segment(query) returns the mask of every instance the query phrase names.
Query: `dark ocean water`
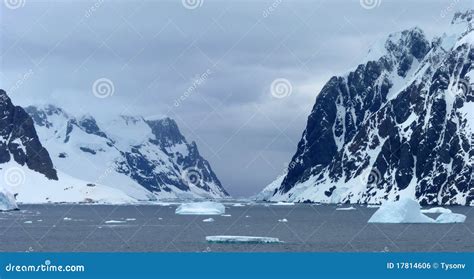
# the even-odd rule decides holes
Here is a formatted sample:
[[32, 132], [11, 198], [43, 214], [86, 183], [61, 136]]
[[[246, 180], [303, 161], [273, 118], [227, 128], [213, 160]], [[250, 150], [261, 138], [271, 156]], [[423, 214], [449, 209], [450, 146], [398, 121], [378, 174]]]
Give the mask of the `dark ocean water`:
[[[342, 252], [384, 251], [388, 252], [411, 251], [445, 251], [458, 252], [463, 251], [474, 252], [474, 212], [471, 207], [451, 207], [453, 212], [468, 215], [465, 224], [367, 224], [368, 220], [377, 209], [355, 206], [357, 210], [345, 211], [338, 211], [335, 206], [301, 204], [303, 205], [282, 206], [258, 204], [235, 207], [228, 203], [226, 213], [232, 216], [184, 216], [174, 214], [177, 205], [141, 205], [137, 206], [87, 205], [23, 205], [20, 211], [0, 213], [0, 251], [105, 251], [142, 252], [216, 252], [220, 251], [237, 252], [246, 251], [250, 252], [275, 251], [288, 252], [319, 251]], [[213, 235], [234, 235], [275, 237], [284, 243], [270, 244], [222, 244], [206, 242], [205, 237]], [[213, 218], [215, 222], [202, 222], [208, 218]], [[287, 223], [278, 221], [287, 218]]]

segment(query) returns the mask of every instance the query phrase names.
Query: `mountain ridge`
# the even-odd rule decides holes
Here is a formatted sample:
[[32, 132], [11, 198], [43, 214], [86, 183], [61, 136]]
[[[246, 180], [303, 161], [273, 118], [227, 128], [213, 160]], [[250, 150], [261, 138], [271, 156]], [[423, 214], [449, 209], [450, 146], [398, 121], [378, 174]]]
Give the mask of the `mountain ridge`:
[[[121, 115], [111, 120], [99, 122], [91, 115], [74, 116], [53, 105], [31, 106], [25, 108], [35, 121], [41, 137], [48, 140], [47, 147], [52, 151], [54, 163], [66, 173], [71, 173], [75, 176], [107, 185], [115, 185], [121, 190], [139, 200], [145, 200], [157, 198], [220, 198], [228, 196], [207, 160], [200, 155], [197, 146], [194, 142], [188, 143], [179, 130], [177, 123], [172, 119], [168, 117], [157, 119], [146, 118], [139, 116]], [[74, 170], [78, 166], [84, 170], [79, 173]]]
[[269, 185], [258, 198], [269, 200], [307, 201], [330, 203], [380, 203], [386, 200], [393, 200], [406, 196], [417, 199], [423, 204], [471, 204], [474, 196], [472, 179], [474, 150], [472, 134], [473, 118], [468, 107], [472, 109], [473, 97], [470, 83], [473, 83], [472, 10], [462, 14], [455, 14], [456, 40], [452, 39], [453, 34], [444, 35], [432, 41], [427, 40], [421, 29], [414, 28], [390, 35], [384, 45], [386, 52], [376, 60], [369, 60], [344, 76], [331, 78], [318, 95], [303, 135], [282, 182]]

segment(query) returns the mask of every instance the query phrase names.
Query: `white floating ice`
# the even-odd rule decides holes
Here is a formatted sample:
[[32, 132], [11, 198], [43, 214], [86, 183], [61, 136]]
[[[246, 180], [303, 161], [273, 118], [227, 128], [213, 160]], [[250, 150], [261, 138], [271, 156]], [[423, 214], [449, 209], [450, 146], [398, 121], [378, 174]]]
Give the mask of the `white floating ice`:
[[63, 220], [68, 221], [72, 220], [72, 219], [68, 217], [64, 217]]
[[422, 209], [421, 212], [424, 213], [449, 213], [453, 212], [449, 209], [444, 208], [440, 207], [433, 207], [435, 208], [426, 209]]
[[202, 220], [202, 222], [212, 222], [216, 221], [212, 218], [209, 218]]
[[210, 242], [221, 243], [279, 243], [281, 242], [278, 238], [268, 237], [243, 236], [217, 235], [219, 236], [208, 236], [206, 237], [206, 241]]
[[292, 202], [276, 202], [278, 203], [274, 203], [271, 205], [286, 206], [291, 206], [296, 204]]
[[126, 223], [126, 221], [116, 220], [109, 220], [104, 222], [106, 223], [104, 224], [121, 224]]
[[197, 202], [195, 203], [188, 203], [182, 204], [176, 209], [175, 213], [179, 215], [221, 215], [225, 213], [225, 207], [223, 204], [214, 202]]
[[281, 219], [279, 219], [278, 222], [280, 222], [285, 223], [289, 221], [285, 218]]
[[129, 221], [134, 221], [137, 219], [135, 218], [127, 218], [124, 220]]
[[232, 207], [245, 207], [245, 205], [241, 203], [237, 203], [232, 205], [234, 206]]
[[464, 223], [466, 219], [466, 215], [448, 212], [447, 213], [443, 213], [437, 217], [438, 218], [434, 221], [437, 223]]
[[233, 215], [229, 214], [224, 214], [220, 216], [224, 217], [230, 217]]
[[0, 211], [5, 211], [18, 209], [18, 207], [16, 201], [14, 197], [10, 192], [5, 189], [1, 187], [0, 188]]
[[402, 198], [398, 201], [389, 201], [383, 204], [373, 215], [368, 222], [371, 223], [434, 223], [434, 219], [431, 218], [421, 213], [420, 206], [418, 202], [414, 200], [407, 198]]
[[345, 211], [356, 210], [356, 208], [351, 206], [352, 207], [340, 207], [336, 208], [336, 210], [341, 211]]

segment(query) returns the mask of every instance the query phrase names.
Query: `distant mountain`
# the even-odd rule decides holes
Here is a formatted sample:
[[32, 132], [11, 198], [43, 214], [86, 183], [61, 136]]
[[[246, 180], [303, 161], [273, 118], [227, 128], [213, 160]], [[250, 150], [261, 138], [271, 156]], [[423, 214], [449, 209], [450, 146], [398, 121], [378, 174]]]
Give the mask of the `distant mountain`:
[[404, 196], [417, 199], [421, 204], [453, 204], [468, 205], [473, 203], [474, 197], [474, 97], [472, 87], [474, 81], [473, 10], [456, 14], [447, 33], [431, 41], [426, 38], [422, 30], [416, 28], [390, 35], [384, 44], [372, 48], [366, 61], [354, 70], [344, 75], [332, 77], [318, 95], [297, 150], [289, 165], [287, 174], [270, 185], [257, 197], [265, 200], [306, 201], [329, 203], [379, 203], [385, 200], [395, 200]]
[[16, 204], [13, 198], [14, 194], [18, 201], [26, 203], [65, 202], [84, 202], [127, 203], [135, 201], [122, 192], [103, 185], [93, 185], [89, 182], [74, 178], [55, 169], [49, 153], [40, 141], [32, 119], [24, 109], [18, 106], [14, 106], [4, 90], [0, 90], [0, 210], [16, 209]]
[[76, 117], [53, 105], [47, 105], [42, 107], [31, 106], [26, 108], [36, 124], [39, 136], [50, 153], [54, 164], [58, 170], [80, 179], [90, 181], [94, 184], [104, 184], [117, 189], [137, 200], [171, 199], [220, 198], [228, 196], [210, 165], [199, 153], [197, 146], [194, 142], [188, 143], [179, 130], [175, 121], [169, 118], [155, 119], [147, 119], [137, 116], [120, 116], [112, 120], [99, 123], [94, 117], [87, 115]]

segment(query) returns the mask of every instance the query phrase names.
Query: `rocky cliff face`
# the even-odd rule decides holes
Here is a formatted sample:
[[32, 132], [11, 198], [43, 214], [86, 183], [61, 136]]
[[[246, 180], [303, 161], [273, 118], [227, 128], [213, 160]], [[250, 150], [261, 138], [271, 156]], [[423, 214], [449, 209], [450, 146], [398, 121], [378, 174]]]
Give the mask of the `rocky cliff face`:
[[474, 97], [472, 87], [474, 80], [473, 11], [456, 14], [449, 32], [429, 42], [422, 31], [417, 28], [390, 35], [379, 51], [372, 52], [366, 63], [360, 65], [354, 70], [345, 75], [331, 78], [319, 93], [296, 152], [281, 183], [266, 189], [265, 199], [275, 200], [306, 201], [333, 203], [345, 202], [356, 203], [379, 203], [385, 200], [395, 200], [403, 196], [414, 198], [425, 204], [471, 204], [474, 198], [473, 166], [474, 162]]
[[47, 178], [51, 180], [57, 180], [58, 176], [48, 152], [42, 145], [37, 135], [33, 121], [23, 108], [13, 105], [10, 99], [4, 90], [0, 90], [0, 165], [6, 163], [13, 161], [20, 165], [42, 174]]

